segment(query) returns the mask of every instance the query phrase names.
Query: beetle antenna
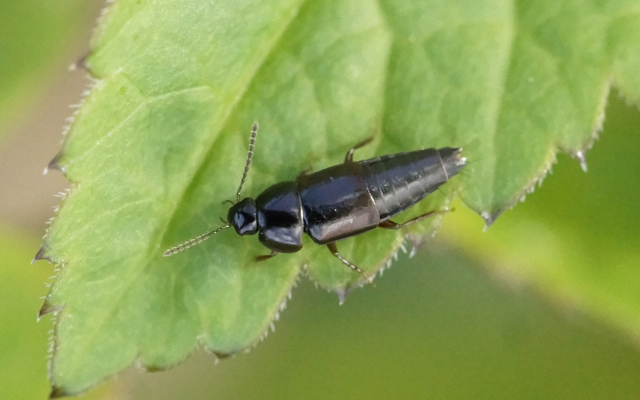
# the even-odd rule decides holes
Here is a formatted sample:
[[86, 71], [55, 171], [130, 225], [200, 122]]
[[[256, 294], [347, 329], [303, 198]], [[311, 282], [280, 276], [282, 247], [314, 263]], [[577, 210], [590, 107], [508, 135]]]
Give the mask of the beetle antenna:
[[214, 230], [201, 235], [187, 241], [181, 244], [167, 250], [162, 254], [166, 257], [168, 257], [196, 245], [201, 243], [206, 240], [220, 231], [230, 228], [231, 226], [230, 224], [226, 224]]
[[252, 128], [249, 146], [247, 159], [242, 178], [239, 187], [237, 191], [237, 202], [241, 201], [240, 200], [240, 196], [242, 188], [247, 176], [252, 160], [258, 128], [259, 127], [258, 122], [254, 122]]

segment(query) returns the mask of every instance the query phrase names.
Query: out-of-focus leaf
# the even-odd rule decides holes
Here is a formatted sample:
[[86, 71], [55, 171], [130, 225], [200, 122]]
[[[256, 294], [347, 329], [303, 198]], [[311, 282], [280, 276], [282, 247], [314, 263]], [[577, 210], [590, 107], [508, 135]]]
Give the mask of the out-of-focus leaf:
[[171, 371], [149, 374], [131, 373], [117, 380], [130, 388], [126, 398], [131, 400], [216, 399], [313, 400], [361, 398], [371, 400], [406, 399], [466, 399], [483, 400], [506, 399], [627, 400], [640, 391], [640, 354], [634, 346], [578, 312], [566, 312], [526, 289], [510, 290], [485, 274], [477, 259], [465, 257], [441, 240], [431, 240], [411, 260], [402, 255], [375, 288], [354, 293], [344, 305], [339, 307], [334, 299], [304, 281], [297, 290], [283, 320], [278, 323], [276, 333], [246, 356], [238, 357], [213, 365], [209, 355], [202, 352]]
[[[240, 238], [226, 230], [206, 244], [168, 259], [161, 257], [164, 249], [215, 227], [226, 211], [223, 200], [233, 199], [245, 159], [248, 130], [255, 119], [261, 122], [259, 142], [245, 194], [254, 196], [275, 182], [294, 178], [308, 167], [316, 170], [341, 162], [348, 147], [374, 133], [374, 144], [357, 152], [358, 158], [428, 147], [463, 146], [470, 163], [453, 184], [460, 184], [462, 199], [490, 222], [541, 177], [559, 148], [576, 154], [588, 147], [602, 115], [606, 93], [613, 80], [633, 99], [640, 98], [637, 74], [640, 60], [634, 49], [640, 46], [637, 2], [611, 1], [596, 5], [568, 1], [508, 2], [341, 1], [307, 2], [284, 0], [276, 2], [121, 0], [112, 5], [97, 36], [88, 64], [98, 79], [54, 164], [75, 184], [50, 230], [44, 253], [63, 267], [47, 300], [51, 306], [65, 306], [57, 321], [52, 376], [56, 394], [77, 393], [137, 360], [148, 368], [166, 368], [184, 359], [198, 343], [218, 353], [234, 353], [257, 341], [284, 301], [302, 264], [322, 287], [343, 291], [361, 278], [307, 239], [303, 251], [255, 264], [254, 256], [268, 252], [253, 238]], [[338, 244], [340, 252], [372, 275], [400, 245], [406, 232], [376, 231]], [[411, 211], [411, 215], [443, 207], [455, 188], [450, 184]], [[433, 228], [434, 220], [410, 228], [417, 238]]]
[[62, 62], [61, 56], [87, 21], [80, 17], [86, 15], [88, 10], [94, 7], [89, 1], [70, 0], [51, 2], [35, 0], [24, 0], [16, 1], [6, 0], [0, 2], [0, 136], [8, 131], [6, 126], [18, 116], [26, 113], [24, 109], [29, 100], [41, 93], [42, 86], [50, 77], [44, 73], [50, 73], [50, 64]]
[[637, 150], [640, 146], [640, 115], [636, 109], [626, 108], [622, 101], [614, 94], [607, 109], [608, 119], [596, 145], [589, 153], [589, 171], [585, 174], [577, 165], [562, 157], [543, 186], [527, 198], [526, 202], [500, 220], [483, 235], [466, 234], [478, 228], [471, 214], [461, 209], [450, 216], [440, 234], [455, 243], [463, 251], [471, 254], [490, 270], [510, 281], [535, 285], [538, 289], [555, 300], [569, 307], [577, 307], [624, 331], [637, 341], [640, 336], [640, 216], [637, 209], [640, 202], [640, 187], [637, 176], [640, 166]]
[[38, 268], [29, 268], [28, 261], [36, 242], [30, 243], [18, 235], [0, 231], [0, 257], [2, 264], [0, 271], [0, 326], [0, 370], [0, 399], [44, 398], [50, 389], [47, 383], [46, 365], [49, 324], [35, 322], [38, 310], [42, 304], [41, 297], [47, 293], [43, 283], [50, 273]]
[[[42, 296], [47, 293], [43, 282], [48, 281], [50, 273], [41, 268], [29, 265], [33, 249], [38, 246], [35, 240], [3, 226], [0, 230], [0, 293], [0, 356], [0, 399], [45, 399], [50, 390], [47, 378], [46, 364], [48, 345], [52, 335], [50, 321], [36, 322], [38, 311], [42, 304]], [[106, 390], [93, 391], [82, 398], [87, 400], [103, 398]]]

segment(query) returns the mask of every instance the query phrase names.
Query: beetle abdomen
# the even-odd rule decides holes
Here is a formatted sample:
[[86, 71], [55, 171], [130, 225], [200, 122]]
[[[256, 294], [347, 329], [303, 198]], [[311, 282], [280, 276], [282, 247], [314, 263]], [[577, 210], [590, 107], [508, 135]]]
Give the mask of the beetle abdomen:
[[366, 183], [378, 210], [381, 222], [401, 212], [415, 204], [434, 191], [459, 171], [465, 165], [466, 160], [460, 156], [461, 148], [443, 148], [441, 149], [430, 149], [384, 156], [358, 162], [364, 167]]
[[356, 163], [343, 163], [309, 175], [303, 174], [296, 181], [302, 203], [305, 230], [314, 241], [319, 244], [324, 244], [359, 234], [368, 230], [376, 228], [380, 222], [377, 212], [377, 208], [371, 197], [366, 183], [363, 178], [364, 172], [363, 167]]

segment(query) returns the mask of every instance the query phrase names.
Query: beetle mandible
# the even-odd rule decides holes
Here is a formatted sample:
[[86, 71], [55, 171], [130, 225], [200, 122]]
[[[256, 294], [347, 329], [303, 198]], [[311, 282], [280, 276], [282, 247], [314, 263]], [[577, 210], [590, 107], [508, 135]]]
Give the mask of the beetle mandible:
[[252, 235], [258, 233], [260, 242], [272, 252], [268, 255], [258, 256], [256, 260], [265, 260], [279, 253], [293, 253], [302, 249], [302, 234], [307, 233], [315, 243], [327, 246], [332, 255], [368, 280], [361, 269], [339, 254], [335, 242], [339, 240], [358, 235], [375, 228], [398, 229], [420, 221], [436, 213], [436, 211], [428, 212], [403, 223], [393, 222], [390, 218], [413, 206], [456, 174], [466, 165], [466, 159], [461, 156], [461, 148], [428, 149], [383, 156], [357, 162], [353, 162], [354, 151], [372, 141], [371, 137], [357, 144], [347, 152], [343, 163], [311, 174], [301, 173], [295, 180], [277, 183], [266, 189], [255, 198], [239, 198], [251, 164], [259, 123], [253, 122], [247, 159], [239, 187], [236, 194], [236, 202], [229, 208], [225, 225], [164, 251], [164, 256], [170, 256], [202, 242], [222, 230], [233, 227], [238, 235]]

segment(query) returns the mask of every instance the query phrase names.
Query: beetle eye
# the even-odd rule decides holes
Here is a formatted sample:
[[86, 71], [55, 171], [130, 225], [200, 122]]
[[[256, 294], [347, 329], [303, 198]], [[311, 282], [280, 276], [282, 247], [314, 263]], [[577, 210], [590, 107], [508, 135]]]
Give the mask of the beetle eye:
[[238, 235], [254, 235], [257, 231], [257, 212], [255, 204], [252, 198], [247, 198], [229, 208], [228, 219]]

